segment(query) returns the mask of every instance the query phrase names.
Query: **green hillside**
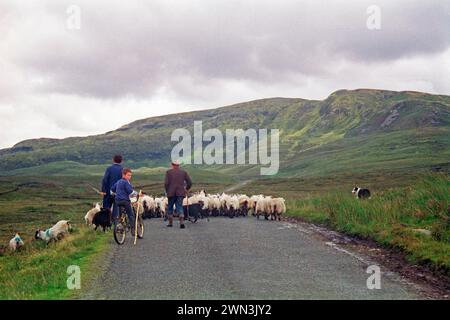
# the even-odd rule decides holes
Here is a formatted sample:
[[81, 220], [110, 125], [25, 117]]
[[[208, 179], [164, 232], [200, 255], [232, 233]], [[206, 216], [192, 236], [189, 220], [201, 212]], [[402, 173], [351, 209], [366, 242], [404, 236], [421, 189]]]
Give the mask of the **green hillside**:
[[[203, 131], [209, 128], [230, 129], [266, 128], [280, 130], [280, 176], [313, 176], [344, 172], [355, 173], [377, 170], [386, 171], [435, 167], [448, 168], [450, 160], [450, 96], [434, 95], [417, 92], [400, 92], [364, 89], [350, 91], [341, 89], [322, 101], [280, 98], [263, 99], [216, 109], [149, 118], [133, 122], [118, 129], [101, 135], [60, 139], [39, 139], [20, 142], [12, 148], [0, 150], [0, 174], [29, 174], [35, 169], [50, 174], [64, 172], [69, 175], [80, 170], [95, 173], [102, 168], [94, 166], [107, 163], [114, 153], [123, 153], [130, 167], [166, 166], [175, 142], [170, 142], [170, 136], [175, 128], [185, 128], [192, 132], [195, 120], [203, 120]], [[259, 166], [224, 166], [202, 166], [203, 169], [250, 176], [259, 174]], [[69, 164], [70, 169], [60, 167], [62, 163]]]

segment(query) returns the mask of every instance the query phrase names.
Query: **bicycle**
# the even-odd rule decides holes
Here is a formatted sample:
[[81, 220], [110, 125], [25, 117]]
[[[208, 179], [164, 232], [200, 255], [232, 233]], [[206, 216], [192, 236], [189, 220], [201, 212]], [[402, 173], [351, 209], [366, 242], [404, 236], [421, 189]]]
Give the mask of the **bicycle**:
[[[131, 226], [128, 220], [128, 217], [125, 211], [125, 208], [121, 207], [118, 209], [120, 210], [119, 217], [118, 221], [114, 225], [113, 232], [115, 240], [118, 245], [123, 245], [125, 242], [127, 232], [131, 232]], [[144, 226], [142, 214], [139, 214], [134, 206], [132, 206], [135, 216], [138, 215], [137, 220], [137, 237], [141, 240], [144, 236]], [[131, 234], [133, 236], [135, 235]]]

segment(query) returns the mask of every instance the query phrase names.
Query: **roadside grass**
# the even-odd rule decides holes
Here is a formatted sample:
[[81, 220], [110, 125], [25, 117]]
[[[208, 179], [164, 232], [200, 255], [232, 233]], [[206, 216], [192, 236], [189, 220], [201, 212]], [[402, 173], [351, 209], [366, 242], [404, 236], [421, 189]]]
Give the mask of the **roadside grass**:
[[441, 270], [450, 275], [450, 181], [448, 174], [436, 174], [425, 175], [409, 187], [391, 188], [373, 193], [371, 199], [363, 200], [356, 200], [348, 190], [336, 190], [328, 193], [312, 194], [304, 198], [287, 200], [288, 216], [299, 217], [311, 222], [324, 224], [333, 229], [352, 235], [364, 238], [369, 238], [385, 246], [400, 249], [406, 253], [409, 260], [414, 263], [429, 264], [434, 270]]
[[[85, 285], [96, 271], [89, 267], [106, 251], [110, 241], [110, 234], [97, 233], [85, 227], [75, 230], [63, 240], [57, 243], [50, 243], [47, 248], [45, 243], [35, 241], [17, 252], [0, 257], [0, 299], [43, 299], [47, 300], [62, 299], [74, 299], [80, 296]], [[79, 266], [81, 273], [81, 290], [69, 290], [67, 286], [68, 277], [67, 268], [72, 265]]]

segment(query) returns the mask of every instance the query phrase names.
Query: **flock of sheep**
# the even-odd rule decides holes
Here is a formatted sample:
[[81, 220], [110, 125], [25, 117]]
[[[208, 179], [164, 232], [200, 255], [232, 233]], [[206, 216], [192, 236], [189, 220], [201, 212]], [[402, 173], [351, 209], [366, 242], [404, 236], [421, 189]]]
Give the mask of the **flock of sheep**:
[[[263, 215], [266, 219], [276, 220], [280, 220], [282, 214], [286, 213], [286, 207], [284, 198], [274, 198], [270, 196], [258, 195], [248, 196], [244, 194], [208, 194], [203, 190], [183, 200], [183, 208], [189, 207], [189, 214], [194, 215], [198, 214], [202, 217], [219, 216], [226, 216], [232, 218], [240, 216], [246, 216], [250, 213], [258, 218]], [[154, 198], [148, 195], [144, 195], [141, 199], [144, 218], [161, 217], [165, 218], [168, 202], [167, 197], [158, 197]]]
[[[275, 197], [260, 195], [248, 196], [244, 194], [208, 194], [203, 190], [183, 199], [183, 204], [184, 210], [188, 212], [190, 216], [200, 217], [223, 216], [232, 218], [251, 214], [259, 219], [261, 215], [267, 220], [281, 220], [281, 217], [286, 211], [285, 199]], [[153, 197], [149, 195], [145, 195], [139, 198], [139, 203], [136, 207], [143, 216], [144, 219], [149, 218], [167, 218], [166, 212], [168, 205], [168, 201], [167, 197]], [[60, 240], [70, 229], [70, 221], [65, 220], [61, 220], [52, 227], [45, 230], [37, 230], [35, 234], [35, 239], [39, 239], [47, 242]], [[111, 226], [111, 222], [109, 218], [105, 219], [105, 212], [97, 202], [85, 215], [85, 221], [87, 225], [94, 225], [96, 229], [100, 226], [104, 229]], [[18, 233], [9, 241], [9, 250], [15, 251], [24, 246], [24, 242]], [[137, 203], [136, 198], [132, 202]]]

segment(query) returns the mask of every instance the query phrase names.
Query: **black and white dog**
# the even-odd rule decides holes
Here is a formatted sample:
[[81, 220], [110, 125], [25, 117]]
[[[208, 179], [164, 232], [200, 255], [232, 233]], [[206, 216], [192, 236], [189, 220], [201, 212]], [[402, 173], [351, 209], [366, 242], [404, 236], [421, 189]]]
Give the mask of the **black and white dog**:
[[360, 199], [364, 199], [372, 197], [369, 189], [365, 189], [357, 187], [356, 187], [352, 189], [352, 194], [354, 194], [356, 198]]

